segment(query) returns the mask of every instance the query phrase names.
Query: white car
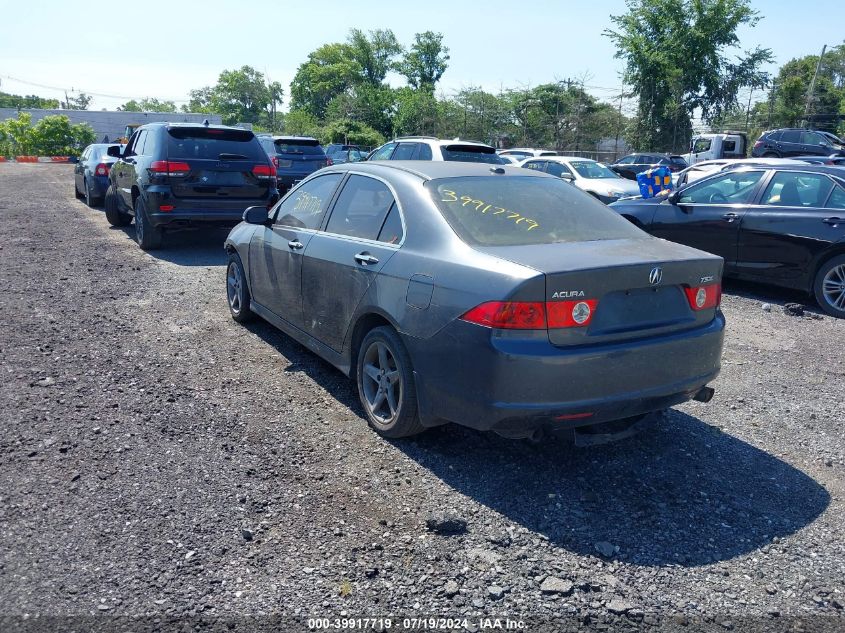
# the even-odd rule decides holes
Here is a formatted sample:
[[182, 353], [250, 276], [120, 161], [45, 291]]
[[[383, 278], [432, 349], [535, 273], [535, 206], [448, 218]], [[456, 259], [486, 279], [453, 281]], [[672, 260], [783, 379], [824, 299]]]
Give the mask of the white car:
[[802, 161], [780, 158], [749, 158], [745, 159], [715, 159], [698, 162], [672, 176], [675, 188], [679, 188], [720, 171], [724, 171], [743, 166], [769, 166], [773, 165], [794, 166], [800, 166]]
[[603, 164], [590, 159], [570, 156], [545, 156], [541, 158], [529, 158], [520, 163], [521, 167], [540, 171], [566, 179], [579, 188], [607, 204], [614, 202], [622, 198], [640, 195], [639, 185], [634, 181], [623, 178]]
[[449, 140], [428, 136], [407, 136], [397, 138], [381, 146], [373, 151], [367, 160], [371, 161], [386, 160], [420, 160], [474, 162], [502, 165], [511, 164], [497, 154], [495, 148], [489, 145], [475, 141], [456, 139]]

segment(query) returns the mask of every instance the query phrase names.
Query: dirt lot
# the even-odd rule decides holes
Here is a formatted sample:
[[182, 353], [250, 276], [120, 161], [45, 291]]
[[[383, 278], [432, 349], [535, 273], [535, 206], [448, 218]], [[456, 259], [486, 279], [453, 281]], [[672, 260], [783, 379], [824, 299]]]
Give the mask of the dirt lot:
[[[0, 630], [68, 630], [73, 622], [149, 624], [151, 629], [251, 615], [252, 631], [272, 613], [287, 622], [274, 630], [306, 630], [306, 616], [467, 616], [474, 631], [480, 615], [521, 618], [529, 631], [585, 626], [608, 629], [705, 623], [719, 630], [803, 625], [803, 630], [845, 628], [845, 440], [845, 321], [786, 316], [780, 305], [803, 298], [729, 284], [722, 305], [729, 323], [721, 375], [711, 404], [689, 403], [670, 411], [653, 430], [605, 448], [577, 449], [562, 440], [531, 445], [449, 426], [408, 441], [387, 442], [368, 430], [346, 377], [266, 324], [239, 326], [228, 317], [224, 291], [223, 231], [197, 232], [168, 237], [163, 251], [145, 254], [133, 243], [133, 229], [110, 229], [102, 213], [73, 198], [71, 166], [0, 164], [0, 320]], [[467, 522], [466, 532], [444, 536], [426, 529], [426, 519], [432, 511], [448, 512]]]

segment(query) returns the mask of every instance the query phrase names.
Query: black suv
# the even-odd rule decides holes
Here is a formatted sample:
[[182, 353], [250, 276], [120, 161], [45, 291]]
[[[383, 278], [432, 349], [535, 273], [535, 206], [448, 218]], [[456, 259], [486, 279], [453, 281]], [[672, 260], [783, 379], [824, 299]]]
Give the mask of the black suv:
[[654, 153], [639, 153], [625, 156], [613, 164], [608, 167], [624, 178], [636, 180], [637, 174], [659, 166], [664, 166], [673, 172], [678, 172], [689, 166], [683, 156]]
[[110, 147], [107, 154], [119, 158], [111, 168], [105, 199], [105, 216], [112, 226], [126, 226], [135, 218], [136, 241], [143, 250], [159, 248], [164, 231], [194, 225], [218, 224], [232, 226], [241, 220], [245, 208], [256, 205], [272, 206], [278, 198], [276, 170], [252, 131], [232, 127], [204, 124], [151, 123], [137, 128], [122, 153], [119, 147]]
[[835, 142], [827, 135], [817, 131], [793, 128], [787, 128], [763, 132], [759, 139], [755, 143], [751, 153], [752, 157], [783, 157], [813, 155], [828, 156], [836, 154], [845, 156], [845, 147]]
[[281, 191], [285, 192], [297, 183], [315, 171], [322, 168], [333, 164], [332, 160], [327, 156], [318, 140], [312, 137], [282, 136], [259, 135], [258, 139], [272, 161], [277, 170], [278, 185]]

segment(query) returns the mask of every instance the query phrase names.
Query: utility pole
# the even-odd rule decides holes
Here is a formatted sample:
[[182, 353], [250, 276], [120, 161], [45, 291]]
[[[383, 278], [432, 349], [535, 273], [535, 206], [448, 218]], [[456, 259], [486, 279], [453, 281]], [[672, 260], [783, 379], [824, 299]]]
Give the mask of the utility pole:
[[749, 126], [750, 106], [753, 93], [753, 85], [750, 89], [747, 107], [746, 113], [745, 124], [745, 129], [746, 135], [749, 131]]
[[826, 50], [826, 45], [823, 45], [808, 91], [803, 122], [803, 125], [806, 125], [812, 99], [814, 91], [814, 87], [824, 54]]
[[619, 115], [617, 122], [616, 129], [616, 134], [614, 148], [614, 155], [613, 162], [616, 162], [618, 156], [620, 129], [622, 118], [622, 102], [624, 94], [624, 82], [619, 97], [618, 113]]
[[776, 90], [776, 83], [773, 79], [769, 99], [767, 121], [766, 128], [771, 130], [771, 122]]

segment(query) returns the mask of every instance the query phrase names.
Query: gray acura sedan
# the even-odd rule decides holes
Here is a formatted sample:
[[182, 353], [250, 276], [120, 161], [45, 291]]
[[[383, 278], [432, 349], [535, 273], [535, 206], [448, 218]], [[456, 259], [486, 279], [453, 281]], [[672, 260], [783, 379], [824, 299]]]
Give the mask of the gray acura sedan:
[[258, 314], [353, 378], [370, 426], [386, 437], [404, 437], [449, 421], [515, 438], [536, 436], [546, 430], [601, 427], [613, 421], [628, 420], [694, 398], [705, 401], [714, 393], [707, 385], [719, 372], [725, 322], [720, 310], [722, 258], [650, 236], [589, 195], [552, 176], [514, 167], [453, 162], [379, 161], [340, 165], [320, 170], [298, 185], [271, 209], [250, 207], [228, 237], [227, 297], [232, 317], [240, 323]]

